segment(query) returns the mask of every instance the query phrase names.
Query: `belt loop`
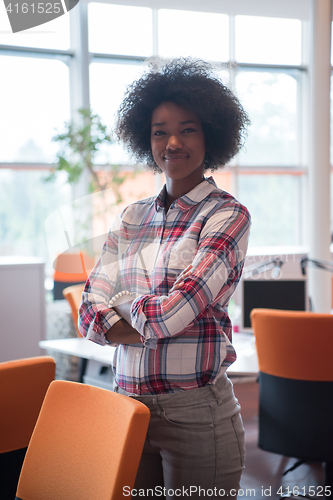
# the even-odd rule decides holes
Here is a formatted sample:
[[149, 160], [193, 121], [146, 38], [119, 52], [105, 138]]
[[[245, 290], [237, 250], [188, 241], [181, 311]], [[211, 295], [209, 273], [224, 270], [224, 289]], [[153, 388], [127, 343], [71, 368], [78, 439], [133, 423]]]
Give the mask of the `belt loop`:
[[158, 398], [155, 396], [153, 396], [152, 401], [154, 408], [156, 412], [156, 415], [161, 418], [161, 408], [158, 402]]
[[[210, 386], [216, 398], [218, 403], [223, 403], [224, 399], [228, 399], [232, 385], [226, 374], [224, 373], [223, 375], [216, 380], [215, 384], [211, 384]], [[231, 393], [233, 393], [232, 389], [231, 389]]]
[[222, 401], [222, 397], [218, 389], [215, 384], [211, 384], [210, 387], [212, 391], [215, 396], [218, 403], [221, 403]]

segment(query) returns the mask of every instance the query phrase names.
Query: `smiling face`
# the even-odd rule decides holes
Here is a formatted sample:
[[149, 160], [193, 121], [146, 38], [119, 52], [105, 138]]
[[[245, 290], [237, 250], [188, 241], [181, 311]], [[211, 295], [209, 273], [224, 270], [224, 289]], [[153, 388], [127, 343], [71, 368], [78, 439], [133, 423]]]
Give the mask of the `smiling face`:
[[153, 111], [151, 129], [151, 148], [154, 160], [166, 176], [167, 183], [181, 183], [188, 188], [184, 194], [192, 189], [203, 180], [204, 164], [204, 160], [206, 151], [205, 144], [205, 139], [200, 120], [194, 113], [172, 102], [164, 102]]

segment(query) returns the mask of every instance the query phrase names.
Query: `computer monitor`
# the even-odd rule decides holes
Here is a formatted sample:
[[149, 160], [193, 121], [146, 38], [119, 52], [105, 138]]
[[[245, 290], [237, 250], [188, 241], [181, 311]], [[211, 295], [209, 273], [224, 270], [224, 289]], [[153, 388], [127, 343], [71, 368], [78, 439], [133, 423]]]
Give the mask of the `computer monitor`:
[[303, 311], [308, 310], [307, 288], [306, 283], [306, 277], [294, 279], [242, 279], [240, 283], [241, 293], [241, 331], [252, 331], [250, 317], [251, 309], [258, 308], [265, 308], [285, 310], [294, 310]]

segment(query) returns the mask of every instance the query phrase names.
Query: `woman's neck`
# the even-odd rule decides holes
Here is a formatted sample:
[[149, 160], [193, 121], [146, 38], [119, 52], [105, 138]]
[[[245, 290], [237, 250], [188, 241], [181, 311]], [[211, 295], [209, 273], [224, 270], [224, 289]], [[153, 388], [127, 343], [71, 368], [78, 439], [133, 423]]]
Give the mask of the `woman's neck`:
[[189, 192], [193, 189], [205, 179], [203, 175], [202, 178], [192, 183], [188, 182], [175, 182], [170, 179], [166, 179], [166, 188], [165, 199], [166, 211], [170, 206], [175, 200], [180, 198]]

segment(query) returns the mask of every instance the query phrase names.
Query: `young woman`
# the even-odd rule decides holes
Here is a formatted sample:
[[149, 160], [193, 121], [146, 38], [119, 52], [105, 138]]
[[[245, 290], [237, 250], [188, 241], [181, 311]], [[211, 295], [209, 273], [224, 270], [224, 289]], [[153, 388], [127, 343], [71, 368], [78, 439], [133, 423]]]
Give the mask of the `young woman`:
[[248, 119], [236, 96], [215, 77], [206, 63], [192, 60], [175, 60], [161, 68], [147, 73], [129, 88], [119, 111], [117, 130], [119, 136], [140, 161], [165, 174], [166, 183], [159, 195], [131, 204], [119, 215], [110, 231], [99, 261], [91, 272], [83, 292], [79, 323], [81, 333], [89, 339], [102, 345], [109, 343], [118, 343], [114, 364], [116, 391], [138, 399], [148, 406], [151, 412], [151, 420], [135, 486], [137, 495], [171, 498], [175, 496], [197, 498], [236, 497], [244, 462], [244, 432], [239, 407], [225, 369], [237, 358], [232, 343], [228, 303], [240, 278], [247, 248], [250, 219], [248, 212], [234, 197], [217, 187], [212, 177], [204, 177], [206, 169], [214, 170], [228, 162], [240, 149]]

